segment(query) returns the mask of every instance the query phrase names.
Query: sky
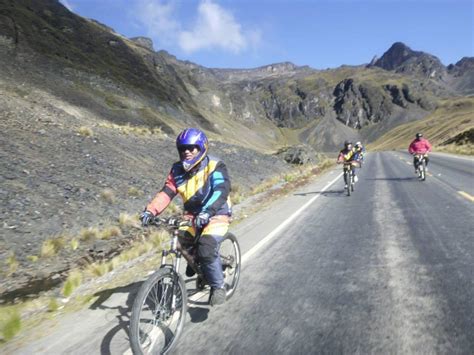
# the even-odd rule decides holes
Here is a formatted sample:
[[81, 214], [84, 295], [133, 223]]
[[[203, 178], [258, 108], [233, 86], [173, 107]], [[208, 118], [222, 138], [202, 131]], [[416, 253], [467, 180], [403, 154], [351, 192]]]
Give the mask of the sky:
[[358, 65], [370, 62], [376, 54], [379, 58], [395, 42], [403, 42], [414, 50], [426, 52], [436, 56], [446, 65], [456, 62], [465, 56], [474, 56], [474, 0], [60, 0], [68, 9], [81, 16], [94, 19], [112, 28], [117, 32], [127, 37], [145, 36], [152, 39], [156, 51], [164, 49], [181, 60], [187, 60], [209, 68], [253, 68], [270, 64], [289, 61], [297, 65], [307, 65], [316, 69], [336, 68], [341, 65]]

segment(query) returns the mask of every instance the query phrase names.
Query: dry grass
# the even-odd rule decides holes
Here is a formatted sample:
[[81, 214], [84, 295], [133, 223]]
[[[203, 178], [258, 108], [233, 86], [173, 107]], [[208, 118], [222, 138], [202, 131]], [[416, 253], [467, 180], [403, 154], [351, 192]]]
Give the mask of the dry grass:
[[441, 102], [439, 107], [434, 112], [424, 119], [417, 121], [401, 125], [388, 132], [374, 142], [366, 147], [371, 150], [407, 149], [416, 132], [422, 132], [427, 139], [434, 145], [438, 146], [449, 139], [461, 133], [474, 127], [474, 97], [445, 100]]
[[178, 205], [173, 202], [171, 202], [166, 209], [166, 213], [167, 215], [172, 214], [172, 215], [181, 213], [182, 212], [182, 208]]
[[64, 284], [62, 289], [62, 293], [65, 297], [69, 297], [73, 292], [82, 282], [82, 280], [83, 276], [81, 272], [77, 270], [75, 270], [70, 272], [67, 279]]
[[275, 176], [265, 180], [261, 183], [253, 188], [251, 191], [250, 195], [254, 195], [265, 191], [271, 188], [280, 182], [281, 182], [281, 177], [279, 176]]
[[40, 257], [45, 258], [51, 257], [55, 255], [63, 248], [64, 248], [65, 242], [65, 237], [61, 236], [45, 240], [42, 244], [40, 252]]
[[52, 297], [51, 297], [48, 304], [48, 312], [54, 312], [58, 310], [59, 309], [59, 305], [56, 298]]
[[71, 250], [76, 250], [79, 246], [79, 240], [76, 238], [72, 238], [70, 242], [70, 246]]
[[124, 125], [120, 125], [109, 123], [100, 123], [99, 126], [104, 128], [116, 130], [125, 135], [136, 135], [140, 136], [153, 135], [163, 136], [165, 135], [159, 127], [152, 128], [143, 126], [131, 126], [130, 124]]
[[133, 197], [138, 197], [144, 194], [143, 193], [143, 192], [138, 189], [139, 188], [134, 187], [130, 187], [128, 190], [128, 196]]
[[130, 227], [139, 228], [140, 226], [140, 222], [137, 214], [132, 215], [130, 214], [124, 213], [120, 213], [118, 220], [120, 228]]
[[100, 231], [99, 238], [102, 239], [107, 239], [105, 240], [115, 237], [120, 236], [122, 233], [120, 228], [116, 226], [109, 226]]
[[11, 252], [10, 254], [5, 261], [8, 268], [8, 273], [9, 275], [14, 273], [17, 269], [19, 265], [18, 260], [17, 262], [16, 256], [14, 252]]
[[100, 277], [113, 270], [112, 269], [108, 262], [96, 262], [98, 263], [93, 263], [87, 266], [85, 270], [86, 275], [94, 277]]
[[78, 129], [77, 133], [81, 136], [88, 137], [93, 136], [93, 131], [90, 127], [82, 126]]
[[437, 151], [455, 154], [468, 155], [474, 155], [474, 144], [466, 144], [460, 145], [454, 144], [450, 144], [448, 145], [436, 146], [434, 149]]
[[97, 228], [93, 227], [88, 227], [90, 228], [85, 228], [80, 231], [80, 235], [79, 236], [80, 240], [87, 241], [92, 240], [99, 239], [99, 231]]
[[230, 193], [230, 197], [232, 205], [236, 205], [240, 203], [244, 200], [245, 196], [243, 190], [241, 186], [237, 184], [232, 184], [231, 192]]
[[111, 189], [105, 189], [101, 192], [100, 197], [101, 199], [106, 202], [111, 204], [115, 202], [116, 200], [115, 194], [113, 190]]

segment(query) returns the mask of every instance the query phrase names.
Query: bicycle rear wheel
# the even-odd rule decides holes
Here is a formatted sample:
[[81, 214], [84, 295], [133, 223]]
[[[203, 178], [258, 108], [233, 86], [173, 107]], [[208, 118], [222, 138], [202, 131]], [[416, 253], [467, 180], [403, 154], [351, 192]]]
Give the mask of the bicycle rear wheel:
[[187, 308], [187, 295], [184, 280], [170, 268], [162, 268], [152, 275], [143, 283], [138, 292], [132, 307], [130, 326], [130, 341], [132, 350], [134, 354], [164, 354], [170, 351], [175, 345], [182, 331], [185, 319]]
[[241, 256], [240, 247], [238, 243], [237, 238], [231, 233], [227, 233], [224, 238], [220, 245], [219, 252], [220, 257], [222, 262], [222, 266], [224, 275], [224, 280], [226, 292], [226, 299], [229, 299], [234, 293], [238, 284], [240, 276], [241, 266]]

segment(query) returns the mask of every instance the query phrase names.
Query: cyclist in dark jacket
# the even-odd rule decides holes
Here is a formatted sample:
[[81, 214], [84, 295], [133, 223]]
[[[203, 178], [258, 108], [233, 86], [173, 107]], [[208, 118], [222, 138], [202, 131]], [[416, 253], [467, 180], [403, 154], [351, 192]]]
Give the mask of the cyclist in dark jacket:
[[[347, 139], [344, 143], [344, 149], [342, 149], [339, 153], [337, 160], [337, 164], [352, 162], [356, 162], [356, 152], [353, 147], [352, 142], [348, 140]], [[356, 175], [355, 166], [351, 164], [351, 169], [354, 183], [358, 181], [358, 177]], [[349, 188], [348, 187], [348, 182], [346, 181], [346, 177], [344, 174], [345, 185], [345, 189]]]
[[[181, 132], [176, 139], [176, 144], [179, 154], [180, 160], [172, 165], [171, 170], [163, 187], [146, 207], [145, 211], [140, 216], [143, 225], [149, 224], [152, 219], [163, 211], [178, 193], [184, 202], [184, 218], [193, 221], [193, 226], [180, 227], [180, 236], [187, 239], [192, 238], [196, 235], [196, 229], [203, 230], [197, 246], [197, 256], [203, 272], [211, 287], [210, 301], [211, 305], [217, 305], [225, 302], [226, 296], [221, 262], [218, 251], [220, 243], [228, 230], [231, 218], [231, 207], [229, 194], [231, 186], [225, 164], [217, 158], [208, 155], [208, 140], [205, 134], [200, 129], [190, 128]], [[187, 276], [193, 276], [194, 271], [189, 265], [186, 271]]]

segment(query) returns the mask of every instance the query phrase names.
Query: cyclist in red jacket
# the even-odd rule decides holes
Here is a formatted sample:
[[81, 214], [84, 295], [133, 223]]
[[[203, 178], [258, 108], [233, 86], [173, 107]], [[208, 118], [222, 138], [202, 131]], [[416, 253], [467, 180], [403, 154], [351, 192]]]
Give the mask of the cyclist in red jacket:
[[427, 167], [429, 160], [428, 155], [427, 153], [431, 151], [432, 147], [428, 140], [424, 138], [422, 133], [417, 133], [415, 138], [411, 143], [408, 149], [409, 153], [413, 155], [414, 155], [414, 159], [413, 164], [414, 162], [415, 173], [417, 173], [417, 170], [419, 161], [417, 155], [424, 155]]

